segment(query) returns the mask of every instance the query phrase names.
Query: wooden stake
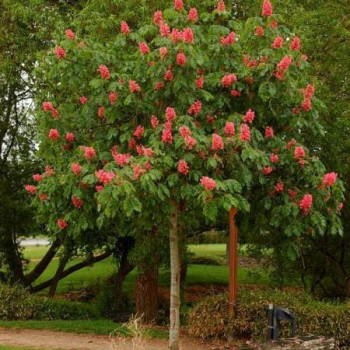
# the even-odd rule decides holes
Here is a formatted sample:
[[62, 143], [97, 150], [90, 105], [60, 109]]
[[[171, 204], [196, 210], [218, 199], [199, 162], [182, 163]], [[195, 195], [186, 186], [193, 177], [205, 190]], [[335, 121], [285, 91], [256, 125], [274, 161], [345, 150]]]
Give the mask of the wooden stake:
[[229, 213], [229, 314], [232, 316], [234, 313], [234, 307], [237, 297], [237, 281], [238, 249], [238, 231], [235, 222], [235, 216], [237, 213], [237, 209], [232, 207]]

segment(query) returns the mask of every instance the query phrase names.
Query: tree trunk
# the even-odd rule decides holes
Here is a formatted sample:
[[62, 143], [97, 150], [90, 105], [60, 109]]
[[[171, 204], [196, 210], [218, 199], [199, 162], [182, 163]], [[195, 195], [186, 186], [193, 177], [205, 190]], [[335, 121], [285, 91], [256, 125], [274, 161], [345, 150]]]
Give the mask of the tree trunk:
[[138, 316], [142, 316], [142, 321], [146, 323], [150, 323], [154, 322], [157, 318], [158, 314], [158, 267], [156, 263], [152, 266], [148, 267], [145, 271], [141, 271], [138, 275], [137, 279], [137, 283], [135, 297], [136, 308], [136, 312]]
[[169, 350], [179, 350], [180, 322], [180, 274], [181, 266], [179, 250], [178, 218], [178, 207], [177, 203], [172, 201], [171, 203], [170, 226], [169, 234], [170, 252], [171, 279], [170, 298], [170, 321], [169, 344]]
[[55, 294], [57, 289], [58, 284], [64, 272], [65, 267], [68, 262], [70, 256], [69, 252], [65, 252], [61, 259], [60, 260], [59, 265], [56, 271], [56, 273], [52, 280], [50, 287], [50, 289], [48, 295], [50, 298], [54, 297]]
[[132, 265], [126, 257], [125, 259], [121, 259], [120, 266], [117, 273], [116, 272], [115, 281], [115, 291], [114, 302], [117, 309], [120, 305], [122, 298], [122, 289], [123, 283], [127, 275], [134, 269], [134, 265]]
[[188, 263], [182, 259], [181, 263], [180, 274], [180, 291], [181, 303], [184, 303], [185, 301], [185, 300], [186, 280], [188, 267]]
[[44, 256], [40, 261], [33, 269], [33, 270], [24, 276], [24, 282], [25, 286], [28, 286], [37, 280], [42, 274], [46, 269], [56, 254], [61, 245], [62, 239], [60, 238], [56, 238], [51, 245], [49, 249]]
[[3, 252], [5, 257], [6, 263], [9, 267], [9, 271], [11, 272], [10, 281], [11, 285], [12, 284], [18, 283], [23, 284], [24, 275], [23, 270], [22, 262], [20, 253], [18, 249], [18, 245], [16, 241], [16, 237], [10, 233], [5, 235], [4, 239], [1, 243]]
[[[112, 254], [108, 251], [102, 254], [88, 259], [69, 267], [60, 274], [60, 280], [70, 275], [71, 274], [84, 268], [90, 266], [107, 258]], [[32, 293], [36, 293], [41, 291], [49, 287], [55, 277], [56, 276], [52, 277], [52, 278], [41, 283], [40, 284], [30, 288], [30, 292]]]

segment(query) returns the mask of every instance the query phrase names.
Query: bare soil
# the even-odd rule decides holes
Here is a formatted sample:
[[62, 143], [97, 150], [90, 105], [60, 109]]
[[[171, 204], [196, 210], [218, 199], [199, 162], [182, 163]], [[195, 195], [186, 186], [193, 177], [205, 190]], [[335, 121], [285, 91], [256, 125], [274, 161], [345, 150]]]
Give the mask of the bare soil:
[[[81, 350], [163, 350], [167, 350], [167, 340], [159, 340], [157, 339], [147, 340], [144, 346], [140, 347], [133, 347], [132, 339], [128, 338], [118, 339], [111, 339], [107, 336], [102, 336], [87, 334], [81, 334], [58, 332], [43, 330], [15, 329], [10, 329], [0, 328], [0, 345], [41, 349]], [[210, 350], [218, 347], [214, 344], [203, 344], [183, 336], [181, 347], [182, 350]]]

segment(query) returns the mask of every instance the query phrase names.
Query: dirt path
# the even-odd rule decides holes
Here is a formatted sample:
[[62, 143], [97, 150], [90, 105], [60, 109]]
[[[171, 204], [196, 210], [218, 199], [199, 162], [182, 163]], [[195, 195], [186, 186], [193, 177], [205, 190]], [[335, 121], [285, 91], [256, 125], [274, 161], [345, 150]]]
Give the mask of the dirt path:
[[[31, 347], [39, 349], [51, 349], [74, 350], [133, 350], [132, 340], [130, 339], [115, 340], [114, 345], [108, 336], [102, 336], [87, 334], [81, 334], [57, 332], [45, 330], [10, 329], [0, 328], [0, 345], [27, 347]], [[183, 339], [181, 350], [209, 350], [214, 348], [214, 345], [204, 345], [189, 339]], [[141, 350], [167, 350], [167, 340], [159, 340], [154, 339], [147, 341], [145, 347], [139, 349]]]

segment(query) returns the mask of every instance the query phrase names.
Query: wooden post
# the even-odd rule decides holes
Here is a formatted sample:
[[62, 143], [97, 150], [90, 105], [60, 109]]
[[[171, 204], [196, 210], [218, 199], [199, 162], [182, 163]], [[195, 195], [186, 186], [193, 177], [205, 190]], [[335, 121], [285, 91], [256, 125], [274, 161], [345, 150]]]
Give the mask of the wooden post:
[[232, 207], [229, 213], [229, 272], [229, 315], [233, 315], [234, 311], [234, 307], [237, 297], [237, 281], [238, 249], [238, 231], [235, 222], [235, 216], [237, 213], [237, 209]]

